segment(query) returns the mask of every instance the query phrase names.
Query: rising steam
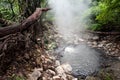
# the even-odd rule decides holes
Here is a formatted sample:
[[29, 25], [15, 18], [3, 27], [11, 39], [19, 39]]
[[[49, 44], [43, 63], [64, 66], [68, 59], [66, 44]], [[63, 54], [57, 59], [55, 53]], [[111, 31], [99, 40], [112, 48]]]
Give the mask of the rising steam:
[[72, 40], [70, 41], [74, 40], [75, 34], [77, 35], [79, 32], [85, 30], [86, 22], [85, 18], [84, 20], [86, 14], [88, 13], [87, 11], [89, 7], [88, 6], [90, 2], [90, 0], [48, 0], [49, 4], [49, 5], [52, 9], [52, 14], [53, 12], [55, 20], [55, 24], [57, 27], [58, 33], [62, 35], [65, 40]]

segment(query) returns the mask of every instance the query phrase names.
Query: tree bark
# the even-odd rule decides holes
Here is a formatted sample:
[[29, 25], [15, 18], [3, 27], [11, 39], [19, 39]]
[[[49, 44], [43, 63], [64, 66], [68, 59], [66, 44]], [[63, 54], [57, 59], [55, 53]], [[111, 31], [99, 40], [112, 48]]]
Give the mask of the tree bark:
[[0, 28], [0, 38], [10, 34], [13, 34], [14, 33], [23, 31], [27, 29], [38, 20], [42, 13], [42, 12], [47, 11], [50, 9], [48, 8], [36, 8], [36, 11], [30, 16], [20, 24], [16, 24], [6, 27]]

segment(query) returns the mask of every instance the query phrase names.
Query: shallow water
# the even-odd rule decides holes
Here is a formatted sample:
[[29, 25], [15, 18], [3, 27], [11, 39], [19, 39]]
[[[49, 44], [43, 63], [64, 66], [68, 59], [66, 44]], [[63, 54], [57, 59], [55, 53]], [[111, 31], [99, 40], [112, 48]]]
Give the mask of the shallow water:
[[72, 73], [77, 76], [79, 75], [83, 75], [86, 76], [92, 74], [97, 71], [99, 70], [100, 65], [99, 61], [100, 63], [100, 56], [98, 52], [97, 52], [93, 49], [92, 49], [85, 44], [81, 44], [77, 45], [69, 45], [65, 47], [63, 51], [60, 52], [62, 53], [58, 53], [62, 55], [61, 59], [60, 57], [61, 63], [68, 63], [72, 66], [73, 70]]

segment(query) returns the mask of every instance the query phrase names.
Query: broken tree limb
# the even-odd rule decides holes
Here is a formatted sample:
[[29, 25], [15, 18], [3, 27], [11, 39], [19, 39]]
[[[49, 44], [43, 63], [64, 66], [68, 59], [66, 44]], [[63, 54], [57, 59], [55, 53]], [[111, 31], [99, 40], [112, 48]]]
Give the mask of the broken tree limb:
[[38, 20], [42, 13], [51, 9], [47, 8], [36, 8], [36, 11], [30, 16], [20, 24], [16, 24], [6, 27], [0, 28], [0, 38], [10, 34], [14, 34], [14, 33], [23, 31], [27, 29]]

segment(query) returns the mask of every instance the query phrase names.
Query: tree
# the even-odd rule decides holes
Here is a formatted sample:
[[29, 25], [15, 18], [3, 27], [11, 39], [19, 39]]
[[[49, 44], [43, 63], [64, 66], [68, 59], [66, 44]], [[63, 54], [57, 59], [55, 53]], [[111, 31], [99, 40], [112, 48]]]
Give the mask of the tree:
[[93, 13], [91, 14], [96, 17], [92, 19], [94, 20], [93, 24], [95, 22], [96, 25], [93, 27], [98, 27], [95, 29], [102, 29], [103, 30], [108, 29], [108, 31], [111, 30], [116, 29], [114, 30], [118, 30], [118, 25], [120, 28], [120, 1], [118, 0], [99, 0], [96, 5], [92, 5], [92, 9], [91, 7]]

